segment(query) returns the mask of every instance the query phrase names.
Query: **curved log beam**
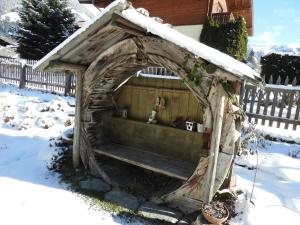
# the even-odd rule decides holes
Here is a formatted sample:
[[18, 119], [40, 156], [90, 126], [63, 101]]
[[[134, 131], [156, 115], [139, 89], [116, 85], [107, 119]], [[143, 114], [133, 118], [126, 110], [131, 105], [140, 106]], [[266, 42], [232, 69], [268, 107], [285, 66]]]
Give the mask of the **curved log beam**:
[[[112, 110], [114, 104], [111, 94], [116, 87], [135, 72], [148, 65], [162, 66], [178, 74], [186, 83], [189, 88], [200, 103], [206, 107], [204, 121], [206, 130], [213, 131], [213, 113], [216, 108], [215, 104], [216, 98], [213, 90], [209, 91], [207, 87], [200, 87], [187, 81], [188, 74], [187, 70], [192, 69], [195, 61], [201, 63], [201, 59], [195, 58], [186, 50], [164, 40], [153, 37], [136, 37], [134, 38], [125, 40], [116, 44], [97, 57], [87, 70], [83, 78], [83, 120], [85, 132], [93, 135], [87, 136], [83, 142], [87, 146], [91, 146], [95, 143], [103, 141], [104, 135], [102, 134], [103, 116]], [[207, 186], [208, 175], [207, 170], [210, 160], [208, 156], [205, 158], [200, 158], [198, 164], [190, 178], [180, 187], [176, 190], [166, 195], [159, 197], [156, 201], [170, 204], [176, 207], [184, 207], [183, 210], [190, 212], [198, 208], [201, 202], [205, 201], [209, 189]], [[232, 162], [234, 147], [234, 138], [230, 135], [235, 132], [234, 117], [229, 115], [229, 110], [226, 110], [224, 114], [225, 119], [223, 125], [221, 133], [220, 144], [223, 148], [217, 163], [217, 167], [223, 168], [216, 171], [216, 177], [213, 188], [213, 194], [220, 188], [227, 174]], [[89, 150], [83, 154], [82, 158], [88, 161], [89, 167], [95, 167], [94, 153]], [[190, 55], [190, 59], [187, 64], [186, 68], [182, 68], [182, 64], [185, 59], [186, 55]], [[98, 174], [108, 180], [107, 174], [103, 174], [101, 170]], [[98, 130], [94, 133], [87, 130]], [[227, 108], [231, 105], [227, 102]], [[94, 111], [97, 111], [97, 115], [94, 115]], [[89, 157], [93, 160], [88, 160]]]

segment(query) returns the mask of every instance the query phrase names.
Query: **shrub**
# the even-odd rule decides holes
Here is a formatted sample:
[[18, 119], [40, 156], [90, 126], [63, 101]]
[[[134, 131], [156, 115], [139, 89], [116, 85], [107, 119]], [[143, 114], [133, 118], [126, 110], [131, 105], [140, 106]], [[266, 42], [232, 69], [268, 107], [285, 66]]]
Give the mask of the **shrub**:
[[19, 24], [20, 29], [17, 34], [19, 45], [17, 50], [22, 58], [33, 59], [40, 59], [68, 37], [75, 31], [75, 18], [67, 6], [66, 2], [62, 0], [23, 0], [19, 13], [21, 20]]
[[248, 40], [247, 33], [246, 23], [243, 17], [238, 17], [236, 21], [232, 21], [224, 24], [220, 24], [217, 20], [216, 22], [212, 17], [207, 17], [204, 23], [203, 29], [200, 38], [200, 42], [201, 42], [209, 46], [217, 49], [235, 58], [236, 59], [244, 62], [246, 59], [247, 48], [247, 44]]

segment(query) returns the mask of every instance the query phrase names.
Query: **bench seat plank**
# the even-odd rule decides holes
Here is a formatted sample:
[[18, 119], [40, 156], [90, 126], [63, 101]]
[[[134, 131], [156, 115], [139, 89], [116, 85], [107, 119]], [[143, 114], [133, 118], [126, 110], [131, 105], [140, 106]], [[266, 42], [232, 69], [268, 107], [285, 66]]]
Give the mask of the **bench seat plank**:
[[196, 167], [193, 163], [177, 160], [158, 154], [146, 151], [141, 150], [136, 148], [126, 146], [112, 143], [108, 144], [102, 145], [93, 150], [98, 154], [107, 156], [121, 161], [141, 167], [149, 170], [182, 180], [187, 180], [191, 176], [194, 171]]

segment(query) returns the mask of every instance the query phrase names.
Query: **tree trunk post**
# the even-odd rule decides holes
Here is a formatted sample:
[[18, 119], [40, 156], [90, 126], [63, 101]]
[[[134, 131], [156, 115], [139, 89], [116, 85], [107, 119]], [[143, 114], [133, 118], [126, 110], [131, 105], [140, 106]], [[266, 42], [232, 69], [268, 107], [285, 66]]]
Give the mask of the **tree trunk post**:
[[72, 73], [68, 71], [67, 73], [66, 71], [65, 78], [65, 90], [64, 94], [65, 96], [70, 95], [71, 87], [71, 83], [72, 75], [73, 75]]
[[81, 128], [81, 120], [82, 114], [81, 116], [82, 102], [82, 97], [83, 77], [83, 71], [78, 71], [77, 75], [76, 73], [77, 78], [75, 94], [76, 99], [75, 118], [74, 136], [73, 139], [73, 152], [72, 156], [73, 160], [73, 164], [74, 168], [78, 168], [80, 165], [80, 148]]
[[212, 200], [214, 193], [214, 189], [216, 174], [218, 158], [220, 141], [222, 128], [224, 109], [225, 96], [221, 86], [220, 84], [217, 90], [216, 101], [216, 110], [213, 117], [214, 119], [213, 124], [213, 128], [211, 142], [209, 154], [210, 154], [208, 169], [207, 171], [209, 175], [209, 192], [207, 200], [208, 203]]
[[19, 87], [20, 89], [25, 88], [26, 84], [26, 64], [22, 64], [21, 67], [21, 71], [20, 78]]

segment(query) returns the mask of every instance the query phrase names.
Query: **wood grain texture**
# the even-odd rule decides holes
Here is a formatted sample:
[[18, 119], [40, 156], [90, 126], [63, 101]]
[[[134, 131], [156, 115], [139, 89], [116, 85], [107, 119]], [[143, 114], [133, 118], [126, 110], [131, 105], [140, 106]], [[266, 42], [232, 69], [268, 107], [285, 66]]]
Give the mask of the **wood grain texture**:
[[110, 117], [106, 117], [104, 124], [104, 128], [106, 135], [106, 141], [124, 145], [131, 146], [153, 152], [176, 159], [182, 159], [194, 163], [198, 162], [199, 157], [206, 156], [208, 155], [207, 150], [202, 148], [203, 142], [202, 133], [195, 132], [191, 132], [184, 130], [171, 127], [154, 124], [148, 124], [145, 122], [140, 122], [132, 120]]
[[[124, 137], [119, 144], [126, 146], [142, 149], [160, 156], [173, 158], [175, 161], [187, 157], [184, 161], [195, 160], [190, 162], [197, 166], [191, 177], [180, 187], [167, 195], [161, 196], [160, 201], [166, 203], [184, 207], [185, 211], [196, 210], [196, 205], [188, 206], [193, 198], [195, 203], [205, 200], [208, 192], [206, 188], [208, 159], [207, 154], [203, 156], [203, 138], [197, 133], [192, 132], [188, 133], [183, 130], [135, 121], [126, 120], [115, 123], [115, 128], [108, 132], [110, 126], [105, 125], [114, 119], [107, 120], [119, 106], [114, 102], [114, 90], [118, 87], [116, 93], [121, 93], [123, 85], [120, 89], [119, 86], [135, 72], [147, 66], [163, 66], [169, 71], [175, 72], [184, 80], [184, 84], [190, 92], [186, 94], [186, 99], [178, 104], [176, 113], [199, 113], [199, 104], [206, 113], [206, 126], [208, 130], [208, 143], [213, 122], [212, 112], [216, 109], [209, 107], [211, 102], [215, 102], [214, 90], [210, 91], [207, 85], [198, 86], [188, 80], [187, 77], [195, 62], [202, 63], [202, 59], [196, 58], [186, 50], [159, 38], [143, 36], [127, 39], [119, 42], [100, 54], [89, 67], [84, 77], [83, 106], [84, 129], [86, 134], [81, 143], [89, 146], [86, 154], [92, 156], [96, 153], [89, 149], [97, 149], [97, 147], [116, 142]], [[221, 157], [222, 162], [217, 164], [222, 168], [217, 169], [214, 193], [222, 185], [232, 163], [234, 148], [235, 123], [228, 110], [225, 115], [224, 125], [222, 129], [220, 143], [223, 147], [222, 151], [227, 157]], [[141, 94], [152, 103], [150, 107], [156, 100], [151, 96], [144, 93], [153, 90], [155, 94], [164, 96], [167, 92], [163, 89], [172, 89], [173, 84], [168, 81], [151, 81], [151, 86], [142, 90], [137, 87], [133, 94], [129, 92], [122, 98], [137, 104], [137, 113], [144, 110], [144, 101], [140, 99]], [[236, 81], [236, 77], [221, 70], [213, 74], [204, 73], [205, 79], [215, 77], [219, 79], [230, 76]], [[176, 115], [173, 111], [169, 114], [162, 113], [160, 120], [169, 120]], [[181, 98], [186, 93], [181, 93], [181, 89], [179, 93], [171, 92], [170, 98], [175, 97]], [[183, 69], [182, 64], [187, 55], [191, 57]], [[194, 110], [189, 107], [194, 98], [197, 103]], [[148, 85], [144, 80], [140, 83], [135, 83], [130, 86]], [[183, 142], [187, 146], [186, 150], [179, 149]], [[151, 146], [152, 142], [157, 142], [158, 146]], [[176, 90], [181, 88], [181, 84], [177, 84]], [[190, 135], [197, 135], [194, 139], [189, 138]], [[186, 134], [175, 134], [182, 131]], [[109, 134], [116, 131], [115, 135]], [[136, 112], [132, 112], [133, 117]], [[149, 148], [145, 149], [147, 144]]]
[[181, 117], [185, 121], [194, 121], [199, 123], [203, 123], [203, 108], [197, 101], [191, 92], [183, 84], [182, 80], [174, 80], [140, 77], [133, 77], [125, 84], [115, 97], [119, 109], [126, 108], [129, 110], [129, 118], [141, 121], [147, 121], [149, 117], [151, 110], [155, 108], [155, 101], [157, 97], [165, 98], [166, 103], [166, 107], [157, 114], [159, 123], [171, 126], [172, 123], [177, 119]]
[[103, 155], [116, 159], [120, 160], [124, 162], [138, 166], [152, 171], [172, 177], [182, 180], [186, 180], [190, 177], [193, 172], [195, 168], [191, 163], [180, 160], [175, 160], [169, 157], [158, 154], [152, 152], [146, 151], [136, 148], [115, 144], [110, 143], [105, 145], [97, 146], [97, 149], [93, 150], [98, 154]]

